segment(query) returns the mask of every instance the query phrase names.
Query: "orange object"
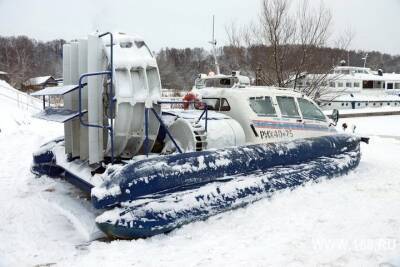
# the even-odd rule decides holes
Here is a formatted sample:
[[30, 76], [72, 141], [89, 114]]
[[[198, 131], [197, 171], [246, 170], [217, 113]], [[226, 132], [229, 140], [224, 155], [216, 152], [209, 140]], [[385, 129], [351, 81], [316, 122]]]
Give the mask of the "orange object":
[[192, 92], [188, 92], [183, 98], [184, 104], [183, 103], [183, 107], [186, 111], [189, 108], [190, 104], [190, 102], [195, 102], [199, 100], [196, 94]]

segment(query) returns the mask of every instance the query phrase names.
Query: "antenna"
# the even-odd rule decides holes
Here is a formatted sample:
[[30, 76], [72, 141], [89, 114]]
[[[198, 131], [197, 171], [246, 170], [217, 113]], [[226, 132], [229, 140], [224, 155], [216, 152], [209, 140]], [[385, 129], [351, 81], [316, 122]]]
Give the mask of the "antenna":
[[212, 51], [214, 59], [215, 69], [216, 67], [216, 74], [220, 74], [220, 71], [218, 62], [217, 58], [216, 49], [217, 42], [215, 38], [215, 15], [213, 15], [212, 33], [212, 39], [209, 43], [211, 44], [213, 48]]
[[368, 57], [368, 53], [366, 53], [365, 57], [362, 58], [363, 61], [364, 59], [364, 69], [366, 66], [366, 62]]

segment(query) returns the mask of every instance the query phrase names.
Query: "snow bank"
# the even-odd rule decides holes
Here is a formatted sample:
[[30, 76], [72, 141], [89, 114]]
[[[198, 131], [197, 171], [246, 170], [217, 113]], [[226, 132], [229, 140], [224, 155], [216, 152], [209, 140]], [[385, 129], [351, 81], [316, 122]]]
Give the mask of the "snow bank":
[[33, 119], [31, 115], [40, 109], [40, 101], [32, 100], [32, 105], [21, 104], [23, 99], [31, 99], [28, 95], [22, 93], [0, 80], [0, 150], [1, 154], [0, 161], [0, 266], [30, 266], [42, 263], [44, 255], [49, 263], [59, 261], [59, 256], [66, 257], [73, 257], [78, 246], [94, 238], [98, 232], [94, 224], [94, 220], [96, 216], [87, 200], [75, 189], [67, 183], [44, 177], [37, 179], [30, 172], [33, 151], [37, 150], [39, 146], [63, 134], [63, 125]]
[[[358, 169], [344, 177], [305, 186], [293, 191], [285, 191], [276, 195], [269, 200], [262, 200], [245, 208], [219, 215], [206, 221], [193, 223], [169, 234], [145, 240], [129, 241], [116, 241], [109, 244], [101, 242], [93, 242], [89, 247], [89, 252], [73, 259], [72, 264], [90, 266], [100, 258], [103, 265], [123, 264], [127, 263], [148, 266], [196, 266], [200, 265], [231, 266], [253, 265], [258, 266], [314, 266], [318, 265], [337, 266], [373, 266], [399, 263], [400, 241], [400, 234], [398, 230], [400, 226], [399, 198], [400, 184], [400, 166], [394, 166], [387, 151], [395, 154], [400, 153], [400, 142], [392, 139], [373, 137], [369, 146], [363, 145], [364, 156]], [[72, 263], [69, 259], [61, 262], [65, 265]]]
[[0, 80], [0, 110], [1, 114], [0, 119], [0, 129], [3, 133], [5, 131], [9, 133], [18, 129], [22, 125], [29, 125], [31, 120], [30, 117], [33, 112], [38, 112], [41, 108], [41, 101], [26, 94], [10, 86], [6, 81]]
[[[249, 265], [296, 266], [318, 265], [355, 266], [400, 265], [400, 198], [400, 165], [395, 161], [400, 153], [400, 117], [357, 118], [351, 120], [357, 123], [359, 132], [372, 134], [371, 145], [362, 145], [363, 156], [359, 168], [347, 176], [305, 186], [293, 191], [284, 191], [267, 200], [262, 200], [245, 208], [222, 214], [204, 221], [191, 224], [171, 233], [144, 240], [103, 242], [99, 241], [89, 242], [97, 236], [93, 223], [96, 216], [89, 203], [79, 192], [65, 182], [44, 177], [36, 179], [29, 171], [33, 152], [42, 144], [62, 134], [62, 125], [40, 121], [30, 118], [30, 111], [23, 111], [14, 100], [0, 96], [0, 147], [1, 151], [0, 164], [0, 266], [27, 266], [56, 264], [60, 266], [188, 266], [204, 265], [225, 266]], [[394, 135], [389, 138], [376, 135]]]

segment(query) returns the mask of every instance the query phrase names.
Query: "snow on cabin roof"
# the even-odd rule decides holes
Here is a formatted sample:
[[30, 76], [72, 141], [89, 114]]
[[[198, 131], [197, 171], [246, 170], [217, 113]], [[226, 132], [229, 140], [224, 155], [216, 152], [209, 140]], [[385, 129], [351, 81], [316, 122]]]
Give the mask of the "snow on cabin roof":
[[363, 80], [368, 81], [368, 80], [373, 81], [400, 81], [400, 73], [384, 73], [380, 76], [377, 71], [373, 71], [369, 68], [348, 66], [338, 66], [334, 68], [334, 72], [327, 74], [316, 74], [308, 73], [299, 77], [301, 79], [314, 79], [320, 77], [322, 75], [326, 75], [326, 80], [337, 81], [335, 80], [342, 81], [350, 81], [359, 80], [359, 81]]
[[42, 77], [37, 77], [31, 78], [27, 80], [22, 84], [26, 86], [32, 85], [42, 85], [51, 80], [52, 83], [56, 82], [54, 78], [51, 76], [40, 76]]
[[400, 81], [400, 74], [396, 73], [383, 73], [383, 78], [388, 81], [390, 80], [395, 81]]

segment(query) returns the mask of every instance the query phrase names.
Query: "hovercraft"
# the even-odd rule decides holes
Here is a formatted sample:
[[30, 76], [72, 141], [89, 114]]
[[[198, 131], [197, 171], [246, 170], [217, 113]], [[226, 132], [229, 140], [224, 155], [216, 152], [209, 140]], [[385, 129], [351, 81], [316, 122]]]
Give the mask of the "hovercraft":
[[[248, 78], [236, 72], [229, 75], [199, 76], [189, 101], [166, 101], [161, 98], [161, 85], [157, 62], [142, 38], [123, 34], [95, 33], [87, 38], [65, 44], [63, 48], [63, 85], [44, 89], [32, 95], [43, 97], [44, 110], [35, 116], [42, 119], [64, 123], [64, 137], [45, 144], [33, 156], [32, 173], [64, 178], [90, 195], [94, 207], [104, 212], [96, 218], [96, 224], [107, 236], [126, 239], [144, 238], [171, 231], [190, 222], [206, 219], [216, 214], [241, 207], [271, 195], [278, 190], [300, 186], [308, 182], [341, 175], [355, 168], [360, 162], [360, 138], [354, 135], [337, 133], [334, 125], [338, 118], [332, 123], [310, 98], [290, 90], [271, 87], [251, 87]], [[54, 106], [51, 100], [53, 96], [62, 96], [64, 104], [62, 108]], [[171, 109], [163, 107], [174, 104], [183, 104], [186, 109]]]

